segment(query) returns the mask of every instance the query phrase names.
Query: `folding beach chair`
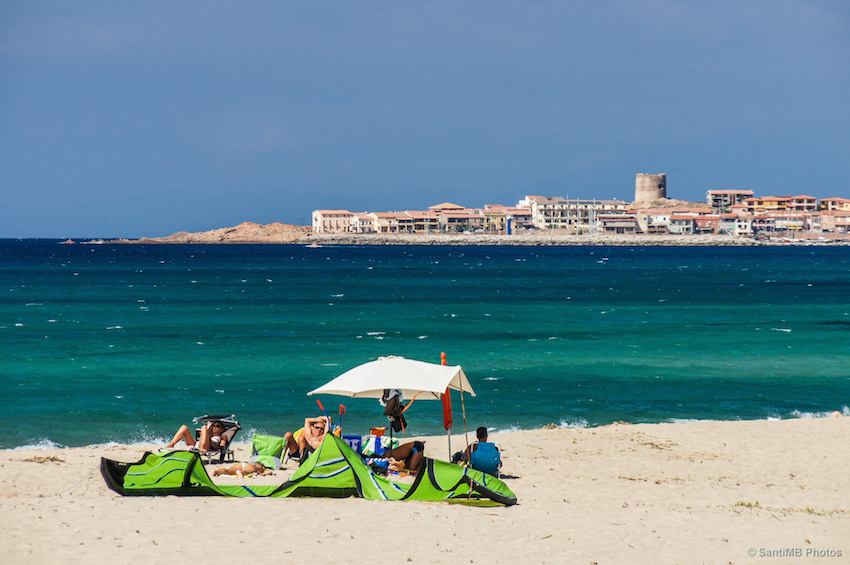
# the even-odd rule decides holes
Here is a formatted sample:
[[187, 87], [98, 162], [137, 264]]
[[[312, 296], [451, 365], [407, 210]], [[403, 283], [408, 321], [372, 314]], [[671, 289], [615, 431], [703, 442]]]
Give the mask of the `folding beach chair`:
[[[219, 421], [223, 424], [225, 429], [221, 436], [225, 441], [225, 445], [221, 448], [200, 453], [206, 463], [211, 463], [218, 456], [218, 463], [233, 462], [235, 458], [232, 448], [232, 441], [238, 431], [242, 429], [234, 414], [229, 416], [223, 415], [206, 415], [193, 418], [193, 422], [197, 424], [205, 425], [212, 422]], [[195, 432], [196, 441], [200, 436], [200, 427]]]
[[500, 451], [494, 443], [479, 441], [475, 450], [471, 452], [470, 463], [472, 468], [494, 476], [498, 478], [500, 476], [501, 456]]
[[[283, 457], [282, 461], [281, 466], [285, 465], [287, 461], [291, 460], [299, 463], [299, 467], [301, 462], [300, 454], [292, 454], [284, 443]], [[298, 438], [303, 432], [303, 427], [296, 430], [293, 434], [293, 440], [297, 442]]]

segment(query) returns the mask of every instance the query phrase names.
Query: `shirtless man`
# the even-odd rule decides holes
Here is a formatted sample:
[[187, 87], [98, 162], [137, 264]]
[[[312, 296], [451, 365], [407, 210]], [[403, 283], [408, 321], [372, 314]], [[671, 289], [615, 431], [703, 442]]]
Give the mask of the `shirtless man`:
[[306, 418], [304, 424], [303, 430], [296, 440], [291, 432], [287, 432], [284, 437], [287, 439], [287, 447], [292, 455], [298, 457], [302, 462], [316, 449], [320, 446], [325, 436], [328, 432], [330, 425], [329, 417], [321, 416], [316, 418]]

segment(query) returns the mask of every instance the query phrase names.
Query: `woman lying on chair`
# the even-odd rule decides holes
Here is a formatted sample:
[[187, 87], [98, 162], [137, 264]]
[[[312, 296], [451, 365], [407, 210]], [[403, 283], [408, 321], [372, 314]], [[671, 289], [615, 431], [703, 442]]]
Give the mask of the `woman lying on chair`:
[[227, 439], [221, 435], [225, 430], [225, 426], [219, 421], [214, 421], [202, 426], [197, 443], [195, 440], [194, 435], [188, 426], [182, 425], [170, 443], [165, 446], [172, 449], [181, 439], [185, 441], [186, 445], [190, 447], [196, 447], [201, 451], [219, 450], [227, 445]]

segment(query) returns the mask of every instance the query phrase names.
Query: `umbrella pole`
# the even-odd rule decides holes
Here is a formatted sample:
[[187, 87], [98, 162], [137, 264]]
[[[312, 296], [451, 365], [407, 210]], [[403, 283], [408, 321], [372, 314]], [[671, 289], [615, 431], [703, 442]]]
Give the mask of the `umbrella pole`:
[[462, 380], [460, 383], [460, 393], [462, 405], [462, 413], [464, 425], [464, 435], [467, 451], [469, 447], [467, 427], [467, 423], [465, 411], [465, 405], [463, 392], [462, 385]]

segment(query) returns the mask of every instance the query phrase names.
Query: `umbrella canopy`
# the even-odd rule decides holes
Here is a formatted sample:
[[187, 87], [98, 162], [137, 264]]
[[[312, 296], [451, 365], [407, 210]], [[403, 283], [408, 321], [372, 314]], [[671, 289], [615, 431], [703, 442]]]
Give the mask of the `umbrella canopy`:
[[400, 389], [404, 397], [410, 399], [418, 394], [417, 399], [439, 399], [447, 388], [464, 392], [476, 396], [465, 374], [460, 366], [447, 366], [408, 359], [401, 357], [382, 357], [377, 360], [360, 365], [346, 372], [308, 394], [326, 394], [365, 398], [381, 398], [384, 389]]

